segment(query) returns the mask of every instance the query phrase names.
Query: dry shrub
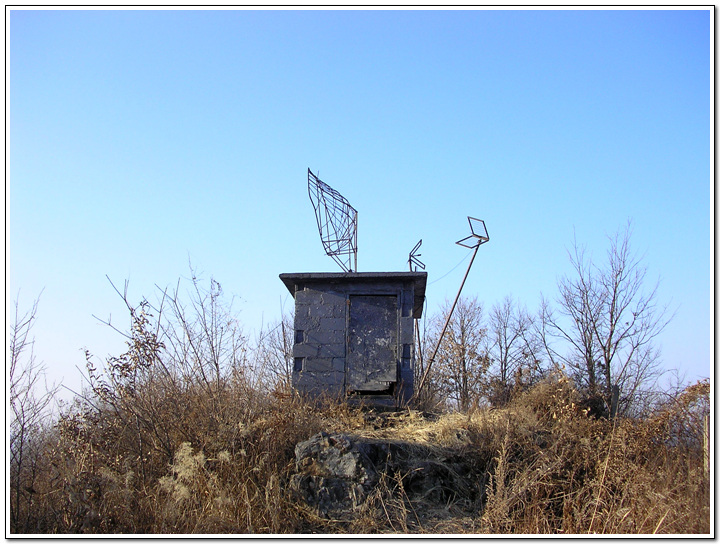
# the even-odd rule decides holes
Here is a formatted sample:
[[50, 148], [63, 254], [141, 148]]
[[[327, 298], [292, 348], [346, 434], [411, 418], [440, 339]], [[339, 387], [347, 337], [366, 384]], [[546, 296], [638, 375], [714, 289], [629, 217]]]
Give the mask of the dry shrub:
[[697, 435], [697, 430], [677, 420], [678, 411], [671, 406], [657, 418], [648, 420], [619, 419], [611, 421], [589, 417], [586, 409], [579, 408], [577, 394], [564, 377], [548, 380], [514, 401], [503, 415], [504, 425], [495, 425], [488, 429], [496, 456], [479, 530], [491, 533], [601, 533], [624, 534], [675, 533], [684, 534], [709, 533], [709, 479], [703, 474], [702, 453], [677, 439], [672, 423], [682, 428], [682, 435]]
[[[568, 378], [561, 374], [552, 376], [516, 397], [506, 408], [431, 416], [414, 411], [366, 417], [365, 425], [355, 433], [371, 438], [405, 443], [405, 448], [418, 454], [451, 463], [461, 458], [468, 471], [467, 480], [478, 493], [474, 501], [462, 501], [462, 493], [443, 508], [425, 501], [410, 500], [404, 490], [409, 475], [388, 474], [358, 514], [356, 522], [342, 531], [519, 534], [561, 533], [650, 534], [654, 533], [701, 534], [709, 533], [709, 477], [704, 471], [702, 443], [702, 411], [697, 407], [707, 405], [708, 385], [692, 386], [649, 419], [619, 418], [613, 421], [594, 417]], [[338, 533], [338, 527], [327, 529]]]
[[[162, 412], [172, 443], [172, 456], [167, 457], [164, 444], [147, 430], [163, 427], [134, 427], [112, 410], [80, 409], [62, 419], [46, 451], [47, 470], [38, 478], [37, 523], [33, 526], [37, 532], [218, 534], [223, 533], [526, 533], [701, 534], [709, 532], [709, 476], [704, 472], [701, 430], [709, 387], [701, 384], [689, 388], [650, 418], [642, 420], [593, 418], [577, 402], [577, 393], [563, 376], [548, 379], [515, 399], [505, 408], [433, 416], [415, 411], [379, 414], [327, 400], [311, 403], [297, 397], [269, 398], [250, 411], [241, 400], [247, 389], [225, 390], [223, 399], [242, 409], [226, 409], [222, 421], [210, 422], [203, 390], [182, 390], [183, 407], [177, 407], [185, 421], [173, 420], [168, 412]], [[467, 487], [443, 504], [422, 499], [410, 489], [414, 475], [388, 471], [366, 501], [346, 520], [323, 519], [291, 494], [286, 484], [294, 471], [294, 446], [319, 431], [342, 432], [404, 444], [404, 455], [451, 469], [461, 462]], [[157, 397], [159, 407], [170, 402]]]
[[36, 506], [29, 516], [26, 531], [69, 533], [281, 533], [302, 530], [298, 507], [285, 490], [284, 481], [293, 467], [295, 444], [324, 428], [343, 427], [354, 424], [350, 411], [328, 398], [309, 403], [292, 395], [273, 395], [275, 382], [263, 380], [269, 374], [257, 365], [228, 307], [222, 305], [220, 285], [213, 281], [205, 291], [193, 275], [190, 304], [181, 303], [177, 288], [172, 295], [163, 290], [160, 304], [154, 306], [145, 301], [135, 308], [127, 302], [127, 291], [119, 293], [127, 305], [131, 320], [125, 353], [108, 359], [99, 371], [88, 353], [88, 387], [60, 417], [49, 438], [39, 445]]
[[423, 532], [422, 525], [412, 502], [408, 498], [403, 485], [403, 475], [399, 474], [391, 475], [383, 472], [377, 485], [372, 493], [360, 507], [353, 520], [347, 526], [347, 532], [353, 534], [403, 533], [412, 533]]
[[[379, 414], [326, 399], [305, 400], [292, 394], [272, 395], [273, 385], [257, 377], [265, 374], [250, 363], [235, 331], [220, 342], [201, 314], [192, 320], [174, 297], [175, 323], [160, 323], [147, 305], [131, 310], [132, 325], [126, 354], [110, 359], [103, 374], [89, 367], [90, 389], [34, 442], [37, 473], [33, 478], [32, 509], [24, 512], [26, 533], [172, 533], [191, 534], [304, 533], [655, 533], [704, 534], [710, 531], [710, 489], [706, 438], [710, 383], [700, 382], [670, 399], [649, 418], [608, 420], [594, 417], [568, 379], [560, 373], [517, 395], [503, 408], [432, 416], [415, 411]], [[440, 501], [428, 501], [411, 490], [415, 474], [387, 470], [368, 499], [348, 520], [323, 519], [293, 496], [287, 484], [295, 469], [294, 446], [320, 431], [348, 433], [400, 443], [411, 466], [428, 467], [448, 477], [454, 490]], [[214, 283], [208, 295], [198, 291], [198, 307], [224, 326], [232, 322], [218, 305], [220, 287]]]
[[[183, 397], [185, 404], [178, 409], [185, 419], [181, 422], [165, 411], [162, 415], [174, 433], [172, 456], [168, 459], [163, 445], [142, 428], [129, 429], [113, 411], [78, 410], [62, 418], [58, 426], [57, 441], [47, 447], [47, 455], [55, 460], [43, 480], [50, 488], [44, 508], [45, 526], [38, 528], [42, 532], [82, 533], [164, 533], [197, 534], [235, 533], [294, 533], [314, 526], [301, 515], [302, 510], [286, 489], [285, 482], [294, 469], [294, 446], [323, 428], [342, 428], [352, 424], [353, 416], [347, 407], [330, 404], [309, 404], [298, 398], [275, 399], [257, 407], [254, 413], [243, 412], [224, 427], [209, 424], [204, 395], [199, 392], [194, 396], [185, 390]], [[193, 442], [183, 439], [193, 435]], [[159, 406], [166, 403], [159, 398]]]

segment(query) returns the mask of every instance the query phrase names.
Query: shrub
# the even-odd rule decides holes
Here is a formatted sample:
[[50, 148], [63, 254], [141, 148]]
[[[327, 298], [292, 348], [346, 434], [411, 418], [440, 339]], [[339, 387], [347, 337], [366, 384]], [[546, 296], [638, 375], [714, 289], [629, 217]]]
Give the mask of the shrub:
[[[219, 285], [212, 283], [207, 293], [195, 284], [195, 308], [208, 313], [204, 316], [186, 312], [175, 294], [154, 307], [145, 301], [137, 307], [128, 306], [131, 318], [127, 352], [109, 360], [101, 372], [88, 355], [89, 388], [51, 425], [39, 426], [32, 434], [32, 478], [11, 471], [11, 489], [22, 489], [20, 508], [13, 512], [11, 532], [62, 533], [190, 534], [423, 532], [428, 533], [662, 533], [697, 534], [710, 532], [710, 486], [708, 464], [709, 381], [700, 382], [671, 397], [647, 417], [606, 419], [592, 412], [567, 376], [556, 372], [534, 385], [517, 391], [503, 408], [479, 408], [467, 413], [433, 414], [409, 410], [383, 414], [325, 399], [303, 399], [293, 394], [274, 395], [243, 341], [227, 308], [222, 306]], [[295, 496], [288, 485], [295, 472], [295, 445], [320, 431], [348, 433], [393, 442], [418, 470], [455, 475], [452, 493], [441, 492], [442, 504], [430, 503], [416, 493], [417, 473], [386, 470], [369, 497], [347, 520], [325, 519]], [[221, 335], [212, 333], [215, 326], [224, 327]], [[18, 487], [31, 481], [31, 489]]]

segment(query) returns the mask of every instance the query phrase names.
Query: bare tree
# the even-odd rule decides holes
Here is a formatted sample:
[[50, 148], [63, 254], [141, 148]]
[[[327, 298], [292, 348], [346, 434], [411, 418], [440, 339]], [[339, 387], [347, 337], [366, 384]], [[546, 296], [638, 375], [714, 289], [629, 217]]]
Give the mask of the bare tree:
[[[431, 368], [426, 376], [427, 363], [437, 342], [438, 317], [429, 317], [426, 311], [424, 319], [415, 321], [415, 363], [413, 368], [415, 389], [415, 397], [414, 405], [419, 408], [431, 412], [441, 410], [445, 407], [446, 403], [445, 393], [440, 389], [435, 369]], [[417, 387], [422, 383], [422, 388]]]
[[502, 301], [494, 305], [489, 316], [487, 342], [491, 365], [490, 372], [490, 399], [493, 404], [502, 404], [508, 400], [513, 389], [526, 387], [537, 381], [542, 374], [541, 361], [541, 346], [534, 330], [534, 319], [525, 308], [519, 306], [511, 296], [506, 296]]
[[[476, 297], [471, 299], [463, 297], [458, 302], [436, 355], [434, 379], [437, 385], [452, 403], [456, 405], [460, 410], [465, 411], [478, 401], [485, 388], [489, 359], [485, 347], [485, 339], [487, 332], [484, 322], [483, 307]], [[436, 339], [440, 332], [440, 323], [444, 322], [450, 307], [447, 301], [440, 313], [441, 320], [436, 318], [433, 335]]]
[[14, 319], [10, 327], [9, 402], [11, 411], [9, 415], [10, 491], [10, 516], [12, 532], [27, 532], [36, 492], [35, 483], [39, 470], [38, 465], [42, 451], [43, 434], [45, 430], [45, 423], [49, 418], [57, 387], [48, 387], [45, 381], [45, 366], [36, 361], [33, 351], [34, 339], [30, 336], [37, 316], [39, 298], [34, 301], [31, 308], [23, 314], [19, 308], [19, 302], [16, 298]]
[[186, 296], [180, 290], [180, 280], [173, 291], [163, 290], [155, 310], [158, 314], [159, 337], [165, 345], [168, 365], [181, 371], [183, 379], [188, 383], [196, 383], [210, 392], [220, 392], [234, 373], [247, 374], [247, 341], [239, 321], [232, 307], [234, 299], [226, 300], [220, 283], [211, 277], [206, 287], [191, 266], [191, 278]]
[[290, 391], [293, 365], [294, 319], [293, 314], [286, 314], [278, 321], [265, 328], [261, 328], [256, 342], [255, 353], [255, 371], [261, 376], [266, 383], [278, 393], [286, 393]]
[[[559, 280], [558, 316], [545, 303], [541, 306], [542, 329], [545, 334], [543, 341], [550, 359], [569, 368], [579, 385], [591, 395], [603, 399], [606, 411], [621, 413], [627, 411], [640, 388], [652, 384], [660, 373], [660, 353], [652, 342], [664, 329], [672, 317], [668, 315], [667, 307], [658, 307], [657, 298], [658, 281], [648, 290], [644, 290], [647, 271], [640, 258], [630, 250], [631, 225], [629, 224], [610, 238], [607, 262], [602, 266], [595, 265], [576, 241], [569, 257], [575, 273], [572, 277], [565, 276]], [[563, 352], [552, 346], [552, 338], [559, 340], [568, 348]], [[613, 402], [613, 390], [616, 396]]]

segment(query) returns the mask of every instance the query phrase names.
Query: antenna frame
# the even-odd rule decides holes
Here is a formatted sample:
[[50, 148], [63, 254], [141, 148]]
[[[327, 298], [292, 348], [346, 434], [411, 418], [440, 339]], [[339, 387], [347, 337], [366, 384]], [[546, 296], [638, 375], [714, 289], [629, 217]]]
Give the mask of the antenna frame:
[[418, 258], [423, 255], [417, 252], [422, 244], [422, 239], [417, 243], [409, 253], [408, 263], [410, 271], [417, 271], [418, 267], [425, 271], [425, 264]]
[[[480, 245], [489, 242], [489, 237], [486, 226], [484, 221], [473, 217], [467, 216], [471, 231], [471, 235], [464, 238], [455, 243], [459, 245], [470, 249], [474, 249]], [[479, 232], [476, 232], [472, 222], [473, 221], [479, 222], [478, 228]], [[471, 244], [465, 242], [472, 239], [477, 240], [477, 242]]]
[[313, 206], [319, 233], [325, 252], [346, 272], [357, 272], [357, 235], [358, 213], [343, 195], [325, 183], [308, 168], [308, 194]]

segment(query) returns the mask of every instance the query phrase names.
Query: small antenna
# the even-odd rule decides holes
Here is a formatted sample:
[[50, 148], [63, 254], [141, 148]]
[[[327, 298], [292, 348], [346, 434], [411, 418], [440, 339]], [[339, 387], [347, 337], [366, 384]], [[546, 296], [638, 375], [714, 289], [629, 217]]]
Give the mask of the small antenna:
[[[470, 225], [471, 235], [456, 242], [457, 244], [470, 249], [474, 249], [479, 246], [489, 241], [489, 236], [484, 222], [485, 221], [468, 216], [467, 218]], [[466, 242], [471, 239], [474, 241]], [[476, 225], [472, 225], [474, 221]]]
[[417, 252], [422, 244], [422, 238], [415, 246], [414, 246], [409, 255], [408, 263], [411, 272], [416, 272], [418, 268], [425, 270], [425, 264], [417, 258], [422, 255]]
[[327, 255], [333, 258], [345, 272], [357, 271], [357, 212], [341, 194], [322, 181], [308, 169], [308, 193], [314, 209], [321, 241]]

